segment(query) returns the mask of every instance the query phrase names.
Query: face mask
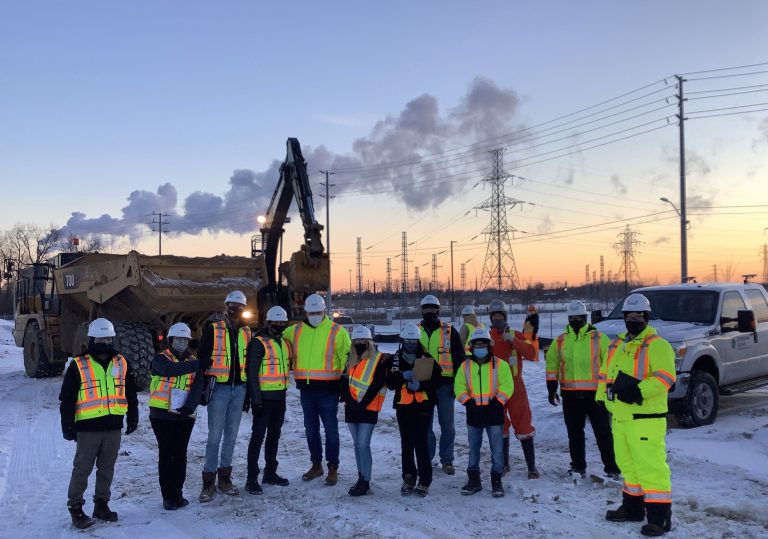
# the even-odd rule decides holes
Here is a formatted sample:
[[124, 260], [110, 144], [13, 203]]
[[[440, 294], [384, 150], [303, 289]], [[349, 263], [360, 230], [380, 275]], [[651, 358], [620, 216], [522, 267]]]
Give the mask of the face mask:
[[313, 315], [309, 316], [308, 314], [307, 318], [308, 322], [314, 327], [317, 327], [322, 321], [324, 317], [324, 315]]
[[438, 313], [434, 312], [424, 312], [423, 314], [423, 318], [425, 322], [434, 322], [438, 320]]
[[173, 350], [179, 353], [184, 352], [187, 348], [189, 343], [188, 339], [180, 337], [174, 337], [171, 345]]
[[403, 342], [402, 344], [402, 348], [403, 352], [410, 354], [415, 354], [418, 347], [418, 342]]
[[493, 328], [499, 330], [497, 331], [502, 331], [505, 329], [506, 325], [506, 320], [502, 319], [494, 319], [490, 322]]
[[581, 328], [585, 326], [585, 325], [584, 321], [580, 318], [575, 320], [569, 321], [569, 324], [575, 333], [578, 333]]
[[95, 355], [110, 354], [113, 352], [113, 345], [110, 343], [94, 343], [89, 346], [89, 352]]
[[645, 321], [625, 321], [625, 324], [628, 334], [635, 336], [642, 332], [646, 327], [647, 325]]
[[285, 326], [280, 325], [270, 324], [268, 328], [270, 334], [276, 337], [277, 337], [281, 336], [285, 328]]
[[244, 309], [242, 306], [238, 305], [236, 306], [228, 306], [226, 310], [227, 315], [231, 318], [234, 319], [239, 319]]
[[353, 345], [357, 354], [357, 355], [361, 357], [368, 348], [368, 344], [366, 343], [357, 343]]
[[487, 357], [489, 352], [490, 351], [486, 348], [476, 348], [478, 349], [473, 349], [473, 356], [479, 359], [483, 359]]

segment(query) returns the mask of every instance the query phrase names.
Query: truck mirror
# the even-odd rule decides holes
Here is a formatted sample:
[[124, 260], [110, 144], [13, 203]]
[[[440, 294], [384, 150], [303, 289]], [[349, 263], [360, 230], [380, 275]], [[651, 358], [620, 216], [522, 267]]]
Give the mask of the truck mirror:
[[591, 315], [590, 320], [592, 324], [595, 324], [600, 322], [604, 320], [604, 318], [601, 310], [593, 310], [592, 312], [591, 310]]
[[748, 333], [755, 332], [756, 328], [754, 312], [750, 310], [739, 310], [737, 313], [738, 331], [744, 333]]

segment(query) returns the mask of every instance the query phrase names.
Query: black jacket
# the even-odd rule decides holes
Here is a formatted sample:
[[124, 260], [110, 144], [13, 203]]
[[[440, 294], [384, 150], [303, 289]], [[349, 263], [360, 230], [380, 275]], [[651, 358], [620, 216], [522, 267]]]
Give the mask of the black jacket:
[[[195, 373], [195, 377], [185, 404], [185, 408], [189, 408], [192, 414], [199, 404], [204, 385], [204, 378], [200, 369], [200, 363], [187, 349], [180, 357], [178, 362], [173, 362], [161, 353], [156, 354], [151, 363], [151, 372], [152, 376], [171, 377]], [[194, 421], [193, 417], [172, 412], [158, 408], [150, 407], [150, 419], [156, 419], [178, 421]], [[176, 356], [176, 351], [172, 351]]]
[[[450, 344], [452, 361], [454, 372], [454, 377], [459, 367], [465, 359], [464, 343], [463, 343], [459, 333], [454, 327], [451, 327], [450, 337], [451, 341]], [[439, 328], [438, 321], [433, 323], [422, 320], [420, 323], [424, 330], [429, 338], [433, 332]], [[442, 376], [440, 381], [442, 385], [453, 384], [453, 377]]]
[[[263, 344], [257, 339], [255, 335], [248, 347], [247, 354], [246, 368], [248, 381], [248, 395], [250, 399], [251, 406], [256, 407], [262, 405], [262, 399], [270, 399], [272, 400], [285, 399], [287, 390], [278, 390], [262, 391], [259, 378], [261, 366], [266, 351]], [[281, 338], [276, 338], [267, 331], [262, 329], [257, 336], [275, 341], [276, 348], [281, 349]], [[286, 366], [290, 370], [290, 363]], [[290, 358], [286, 359], [290, 362]]]
[[[394, 408], [405, 408], [414, 410], [421, 409], [430, 410], [435, 406], [437, 399], [436, 392], [436, 388], [443, 383], [441, 374], [442, 370], [435, 360], [431, 378], [427, 381], [420, 382], [420, 391], [427, 391], [428, 400], [418, 403], [414, 400], [411, 404], [400, 404], [402, 393], [407, 392], [414, 393], [402, 385], [406, 383], [401, 373], [412, 370], [414, 364], [409, 363], [401, 357], [401, 351], [398, 351], [391, 359], [388, 365], [386, 380], [387, 387], [395, 392], [393, 403]], [[426, 353], [422, 355], [429, 357]]]
[[378, 412], [365, 409], [373, 400], [385, 384], [387, 376], [387, 372], [391, 366], [392, 357], [384, 353], [374, 372], [372, 382], [359, 404], [352, 396], [349, 389], [349, 376], [345, 373], [341, 380], [341, 397], [345, 405], [345, 422], [350, 423], [365, 423], [376, 424], [378, 419]]
[[[240, 375], [238, 340], [239, 329], [245, 325], [242, 321], [238, 321], [237, 326], [233, 327], [225, 316], [223, 319], [227, 324], [227, 328], [229, 332], [230, 344], [231, 348], [230, 352], [231, 356], [230, 371], [228, 380], [218, 383], [238, 385], [243, 384]], [[197, 351], [197, 356], [201, 363], [201, 369], [204, 373], [212, 365], [213, 339], [214, 332], [213, 327], [213, 322], [218, 320], [214, 319], [206, 323], [203, 329]]]
[[[123, 426], [123, 416], [117, 415], [107, 415], [87, 420], [75, 421], [75, 409], [78, 396], [81, 386], [81, 380], [78, 368], [72, 360], [69, 365], [63, 379], [60, 395], [60, 408], [62, 433], [87, 432], [99, 432], [115, 430], [121, 430]], [[125, 386], [126, 397], [128, 402], [127, 421], [129, 425], [138, 423], [138, 403], [136, 387], [132, 369], [128, 363]], [[114, 352], [109, 354], [91, 355], [105, 370], [112, 358], [118, 352]]]

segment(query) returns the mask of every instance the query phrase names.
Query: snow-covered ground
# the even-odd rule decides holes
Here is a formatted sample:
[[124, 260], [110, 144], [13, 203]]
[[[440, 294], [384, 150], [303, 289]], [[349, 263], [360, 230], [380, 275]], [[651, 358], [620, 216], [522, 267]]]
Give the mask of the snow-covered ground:
[[[299, 536], [334, 537], [588, 537], [639, 536], [639, 523], [614, 524], [603, 520], [604, 511], [621, 501], [619, 488], [588, 483], [573, 486], [564, 479], [568, 464], [567, 440], [560, 409], [549, 406], [546, 400], [543, 362], [526, 364], [525, 375], [538, 433], [536, 444], [541, 480], [527, 480], [521, 449], [512, 443], [512, 472], [503, 479], [508, 496], [499, 500], [490, 497], [487, 445], [482, 463], [485, 491], [467, 498], [460, 495], [467, 458], [466, 432], [462, 407], [457, 405], [456, 476], [446, 476], [438, 469], [428, 498], [400, 497], [399, 437], [389, 395], [373, 438], [374, 464], [371, 496], [351, 499], [346, 492], [357, 477], [351, 439], [342, 422], [341, 479], [336, 487], [325, 487], [320, 479], [306, 484], [299, 478], [309, 464], [297, 391], [289, 391], [287, 416], [279, 453], [280, 472], [292, 481], [289, 487], [266, 486], [264, 496], [219, 497], [204, 506], [195, 501], [200, 488], [206, 433], [206, 411], [202, 407], [190, 446], [186, 495], [193, 501], [189, 507], [175, 512], [163, 511], [156, 476], [156, 443], [147, 418], [147, 394], [140, 395], [142, 419], [138, 432], [124, 438], [115, 473], [112, 508], [121, 514], [117, 524], [100, 523], [83, 532], [72, 529], [66, 509], [66, 493], [75, 445], [61, 438], [57, 397], [61, 379], [31, 380], [24, 375], [21, 349], [14, 347], [8, 321], [0, 324], [0, 537], [51, 538], [55, 537], [154, 538], [220, 538]], [[671, 429], [668, 437], [669, 461], [673, 475], [674, 503], [672, 537], [767, 537], [768, 527], [768, 391], [757, 391], [722, 400], [723, 410], [715, 426], [692, 430]], [[244, 416], [235, 453], [234, 481], [242, 487], [251, 416]], [[588, 458], [591, 472], [602, 470], [594, 443], [588, 431]], [[555, 315], [552, 334], [562, 327], [565, 317]], [[550, 336], [548, 315], [542, 319], [542, 335]], [[89, 512], [93, 477], [86, 498]]]

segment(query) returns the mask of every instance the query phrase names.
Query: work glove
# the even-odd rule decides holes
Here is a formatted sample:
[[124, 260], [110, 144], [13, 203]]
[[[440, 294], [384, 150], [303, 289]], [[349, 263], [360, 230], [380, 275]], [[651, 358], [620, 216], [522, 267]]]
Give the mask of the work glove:
[[193, 410], [191, 408], [184, 406], [183, 406], [175, 410], [181, 415], [188, 416], [193, 414]]
[[73, 429], [75, 428], [68, 428], [70, 429], [63, 430], [63, 438], [68, 441], [77, 441], [77, 432]]
[[409, 371], [403, 371], [402, 374], [403, 378], [406, 382], [412, 380], [413, 376], [413, 371], [411, 370], [407, 370]]
[[549, 403], [553, 406], [558, 406], [560, 399], [557, 393], [558, 386], [558, 382], [555, 380], [549, 380], [546, 382], [548, 393], [548, 399]]
[[499, 408], [503, 408], [503, 404], [496, 398], [492, 398], [489, 404], [489, 407], [498, 409]]
[[409, 380], [406, 385], [409, 390], [414, 391], [418, 391], [420, 386], [419, 382], [415, 380]]
[[128, 422], [125, 433], [127, 435], [129, 435], [137, 430], [138, 426], [138, 420], [134, 420], [136, 421], [132, 421]]
[[615, 391], [615, 395], [619, 400], [628, 404], [642, 404], [643, 400], [642, 394], [640, 389], [638, 385], [634, 385], [623, 389], [620, 393]]
[[465, 407], [470, 408], [468, 407], [473, 407], [476, 405], [476, 401], [474, 399], [470, 398], [464, 404]]

